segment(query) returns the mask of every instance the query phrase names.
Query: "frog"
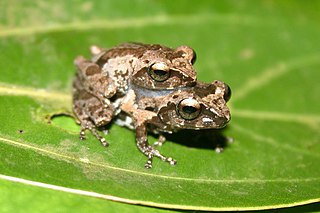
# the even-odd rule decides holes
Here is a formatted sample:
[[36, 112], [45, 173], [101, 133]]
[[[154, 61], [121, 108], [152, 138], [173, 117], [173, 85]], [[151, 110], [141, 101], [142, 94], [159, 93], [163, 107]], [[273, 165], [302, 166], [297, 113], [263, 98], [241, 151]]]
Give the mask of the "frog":
[[193, 66], [196, 60], [196, 52], [190, 47], [183, 45], [173, 49], [163, 45], [157, 44], [147, 44], [132, 42], [130, 43], [124, 43], [108, 49], [102, 48], [95, 45], [90, 48], [92, 57], [89, 61], [82, 56], [77, 56], [74, 61], [77, 71], [73, 84], [73, 110], [81, 125], [80, 136], [81, 141], [85, 139], [85, 131], [90, 130], [99, 140], [105, 146], [109, 145], [104, 138], [100, 137], [95, 127], [106, 126], [119, 112], [119, 104], [131, 85], [136, 85], [145, 88], [150, 88], [154, 90], [168, 90], [180, 87], [190, 87], [196, 84], [196, 72]]
[[[95, 46], [91, 47], [92, 59], [88, 60], [81, 56], [75, 58], [75, 64], [77, 68], [77, 73], [73, 83], [73, 110], [76, 117], [81, 126], [80, 135], [81, 141], [86, 138], [85, 131], [90, 130], [103, 146], [109, 146], [108, 142], [99, 134], [98, 129], [107, 125], [114, 121], [118, 124], [135, 130], [137, 147], [148, 158], [145, 168], [152, 168], [152, 161], [155, 156], [175, 166], [176, 162], [172, 157], [167, 157], [161, 154], [156, 148], [166, 142], [163, 133], [172, 133], [181, 129], [215, 129], [224, 127], [230, 121], [230, 112], [226, 104], [231, 93], [230, 89], [225, 83], [218, 81], [209, 84], [196, 81], [196, 73], [193, 67], [196, 55], [193, 49], [187, 46], [182, 46], [172, 49], [161, 45], [133, 43], [125, 43], [110, 49], [105, 49]], [[147, 135], [148, 131], [159, 135], [158, 141], [152, 145], [148, 144]]]
[[[121, 109], [125, 116], [119, 116], [120, 121], [115, 121], [119, 124], [135, 130], [136, 134], [136, 143], [139, 150], [148, 157], [145, 168], [152, 168], [153, 157], [157, 157], [171, 165], [176, 165], [176, 160], [171, 157], [167, 157], [161, 154], [155, 147], [163, 145], [166, 139], [163, 133], [171, 134], [180, 130], [185, 129], [199, 130], [208, 129], [221, 129], [230, 121], [231, 117], [230, 111], [226, 104], [229, 100], [231, 96], [231, 91], [229, 86], [223, 82], [216, 80], [211, 83], [198, 82], [194, 87], [188, 87], [176, 89], [169, 91], [157, 91], [134, 87], [128, 91], [128, 95], [124, 99], [121, 105]], [[152, 146], [148, 142], [148, 132], [152, 132], [155, 135], [159, 135], [159, 139]]]
[[196, 53], [190, 46], [180, 46], [174, 49], [168, 47], [163, 45], [155, 44], [132, 43], [124, 43], [109, 49], [105, 49], [94, 45], [90, 47], [92, 56], [91, 60], [87, 60], [82, 56], [78, 56], [74, 62], [78, 70], [76, 78], [83, 82], [83, 87], [92, 94], [96, 96], [99, 100], [103, 102], [115, 95], [124, 95], [128, 89], [130, 83], [146, 88], [168, 90], [179, 87], [187, 87], [195, 85], [196, 81], [196, 72], [193, 66], [196, 60]]

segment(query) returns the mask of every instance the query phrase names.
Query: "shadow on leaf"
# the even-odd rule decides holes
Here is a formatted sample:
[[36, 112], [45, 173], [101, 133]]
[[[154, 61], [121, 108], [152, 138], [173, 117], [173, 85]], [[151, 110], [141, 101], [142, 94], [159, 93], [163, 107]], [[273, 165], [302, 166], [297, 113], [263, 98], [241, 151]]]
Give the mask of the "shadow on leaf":
[[182, 130], [172, 134], [167, 134], [165, 135], [167, 139], [168, 140], [188, 147], [204, 149], [209, 149], [216, 150], [216, 152], [220, 152], [228, 146], [232, 140], [223, 134], [224, 130], [225, 129], [214, 130], [210, 129], [212, 130]]

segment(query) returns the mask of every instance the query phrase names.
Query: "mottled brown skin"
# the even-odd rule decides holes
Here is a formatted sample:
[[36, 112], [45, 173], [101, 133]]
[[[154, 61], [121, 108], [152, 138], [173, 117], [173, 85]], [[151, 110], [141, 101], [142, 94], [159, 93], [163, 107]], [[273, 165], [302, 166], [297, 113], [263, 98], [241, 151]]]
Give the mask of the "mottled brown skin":
[[[137, 148], [148, 157], [145, 168], [152, 168], [152, 157], [157, 157], [173, 165], [177, 162], [170, 157], [164, 157], [155, 147], [166, 141], [161, 132], [172, 132], [181, 129], [211, 129], [222, 128], [230, 119], [230, 113], [226, 103], [230, 97], [230, 88], [222, 82], [216, 80], [210, 84], [196, 82], [196, 74], [192, 66], [195, 60], [195, 53], [191, 48], [184, 46], [173, 49], [160, 45], [149, 45], [134, 43], [128, 43], [106, 50], [94, 46], [91, 48], [93, 56], [92, 60], [87, 60], [80, 56], [76, 58], [77, 74], [73, 86], [73, 108], [81, 126], [80, 138], [85, 140], [85, 130], [90, 130], [104, 146], [108, 145], [105, 139], [99, 135], [96, 129], [106, 125], [115, 119], [118, 124], [135, 129]], [[159, 141], [150, 146], [147, 139], [148, 130], [160, 135]]]
[[[197, 86], [174, 90], [167, 93], [158, 93], [150, 90], [149, 93], [146, 91], [141, 92], [137, 87], [135, 90], [129, 90], [128, 95], [121, 106], [121, 110], [133, 119], [134, 127], [136, 134], [136, 139], [137, 145], [141, 152], [148, 156], [148, 160], [145, 166], [147, 168], [152, 168], [152, 160], [154, 156], [158, 157], [162, 160], [174, 165], [176, 162], [173, 158], [163, 156], [155, 147], [164, 143], [166, 139], [160, 134], [163, 132], [171, 133], [183, 129], [193, 129], [197, 130], [202, 129], [217, 129], [222, 128], [230, 121], [231, 117], [230, 112], [226, 104], [230, 97], [230, 88], [224, 83], [220, 81], [215, 81], [210, 84], [198, 82]], [[178, 109], [180, 105], [185, 100], [191, 100], [199, 106], [199, 111], [196, 116], [189, 119], [185, 118]], [[149, 145], [147, 138], [147, 131], [151, 131], [156, 134], [160, 135], [158, 142], [154, 145]]]
[[73, 87], [73, 110], [79, 121], [81, 126], [80, 137], [81, 141], [85, 139], [85, 130], [90, 130], [99, 140], [103, 146], [109, 146], [105, 139], [98, 134], [96, 128], [103, 126], [107, 124], [112, 120], [114, 112], [114, 108], [112, 106], [106, 107], [101, 100], [87, 91], [84, 87], [80, 80], [79, 74], [77, 75], [74, 82]]
[[[154, 44], [126, 43], [107, 50], [101, 50], [101, 52], [93, 56], [92, 61], [96, 63], [103, 69], [103, 66], [111, 59], [118, 59], [124, 57], [131, 56], [125, 60], [129, 62], [128, 66], [133, 67], [129, 71], [131, 77], [130, 80], [132, 84], [151, 89], [171, 89], [179, 87], [192, 86], [196, 83], [196, 73], [192, 65], [195, 61], [196, 57], [195, 53], [192, 48], [185, 46], [181, 46], [175, 49], [172, 49], [162, 45]], [[170, 77], [164, 81], [155, 81], [147, 73], [148, 68], [155, 63], [162, 63], [166, 65], [170, 71]]]

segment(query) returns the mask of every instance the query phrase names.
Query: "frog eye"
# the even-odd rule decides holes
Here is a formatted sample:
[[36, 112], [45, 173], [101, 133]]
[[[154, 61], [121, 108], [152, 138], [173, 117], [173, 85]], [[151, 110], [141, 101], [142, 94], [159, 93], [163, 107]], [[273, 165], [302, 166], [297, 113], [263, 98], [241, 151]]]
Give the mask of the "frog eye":
[[195, 100], [191, 98], [186, 98], [188, 99], [184, 99], [178, 104], [177, 109], [177, 113], [183, 118], [187, 120], [192, 120], [198, 117], [201, 111], [201, 107], [199, 103]]
[[162, 63], [156, 63], [152, 65], [148, 68], [148, 73], [150, 76], [150, 77], [156, 81], [161, 82], [167, 80], [170, 76], [170, 71], [169, 67]]
[[224, 99], [227, 103], [228, 101], [231, 97], [231, 91], [230, 87], [226, 84], [225, 85]]
[[197, 56], [195, 51], [193, 51], [193, 56], [191, 60], [191, 63], [192, 65], [196, 62]]

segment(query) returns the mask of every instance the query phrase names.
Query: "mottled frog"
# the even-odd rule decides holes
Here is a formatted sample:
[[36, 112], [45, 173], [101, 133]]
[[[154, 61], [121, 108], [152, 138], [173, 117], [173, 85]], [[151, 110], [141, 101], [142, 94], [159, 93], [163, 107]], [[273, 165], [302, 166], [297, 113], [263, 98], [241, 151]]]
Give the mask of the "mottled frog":
[[[136, 130], [136, 143], [140, 151], [148, 157], [145, 168], [152, 168], [152, 157], [157, 157], [175, 166], [176, 162], [172, 157], [165, 157], [155, 147], [166, 142], [162, 132], [171, 133], [180, 129], [216, 129], [224, 127], [230, 121], [230, 112], [226, 104], [230, 97], [231, 91], [227, 85], [220, 81], [215, 81], [209, 84], [196, 81], [196, 73], [193, 67], [196, 56], [192, 48], [184, 46], [173, 49], [160, 45], [154, 45], [135, 43], [126, 43], [110, 49], [104, 49], [94, 46], [90, 48], [93, 55], [92, 60], [87, 60], [80, 56], [76, 58], [77, 74], [73, 86], [73, 110], [81, 125], [80, 138], [85, 140], [85, 130], [90, 130], [104, 146], [108, 145], [107, 141], [98, 133], [97, 128], [107, 125], [113, 120], [120, 125]], [[147, 135], [148, 130], [160, 135], [159, 140], [153, 145], [148, 144]]]

